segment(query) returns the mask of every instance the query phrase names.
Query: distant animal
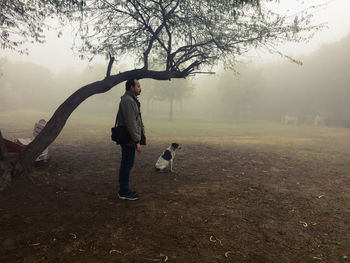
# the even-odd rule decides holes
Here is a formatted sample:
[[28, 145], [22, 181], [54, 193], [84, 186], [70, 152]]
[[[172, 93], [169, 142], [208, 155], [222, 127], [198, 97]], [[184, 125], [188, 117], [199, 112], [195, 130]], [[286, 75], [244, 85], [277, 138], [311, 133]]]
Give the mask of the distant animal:
[[165, 171], [170, 170], [170, 172], [173, 172], [172, 166], [173, 168], [173, 162], [175, 155], [175, 153], [177, 149], [181, 149], [180, 145], [177, 143], [172, 143], [162, 154], [158, 159], [155, 165], [156, 172], [157, 171]]
[[298, 122], [298, 117], [296, 116], [285, 115], [283, 119], [283, 123], [286, 125], [291, 124], [297, 124]]

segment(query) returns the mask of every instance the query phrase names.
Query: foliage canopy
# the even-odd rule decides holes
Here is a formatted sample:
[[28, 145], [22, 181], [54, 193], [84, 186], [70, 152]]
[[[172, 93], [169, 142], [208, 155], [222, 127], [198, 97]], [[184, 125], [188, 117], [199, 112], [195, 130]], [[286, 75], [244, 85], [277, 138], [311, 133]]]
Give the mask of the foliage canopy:
[[[3, 49], [11, 49], [21, 53], [27, 53], [27, 49], [23, 45], [28, 42], [36, 42], [43, 43], [45, 38], [43, 34], [44, 29], [49, 27], [47, 23], [45, 23], [45, 19], [49, 17], [58, 17], [62, 18], [65, 10], [71, 10], [76, 8], [81, 5], [79, 0], [0, 0], [0, 47]], [[65, 19], [68, 16], [64, 15]]]
[[275, 48], [278, 44], [288, 41], [304, 41], [308, 39], [319, 29], [321, 25], [312, 25], [310, 21], [312, 17], [311, 7], [294, 14], [278, 14], [271, 9], [270, 4], [279, 1], [274, 0], [117, 0], [3, 0], [0, 3], [0, 44], [2, 48], [9, 48], [21, 52], [27, 52], [23, 47], [26, 42], [43, 42], [45, 38], [43, 31], [45, 27], [50, 27], [44, 22], [47, 17], [59, 17], [62, 23], [65, 19], [78, 22], [77, 32], [82, 40], [76, 47], [80, 52], [81, 57], [91, 59], [97, 55], [112, 55], [118, 58], [125, 54], [132, 54], [137, 58], [136, 66], [141, 66], [145, 69], [155, 69], [155, 64], [161, 64], [165, 71], [182, 72], [186, 75], [194, 73], [196, 69], [214, 65], [219, 61], [223, 61], [225, 65], [233, 65], [239, 56], [243, 55], [251, 49], [263, 46], [274, 53], [279, 51]]
[[201, 1], [189, 0], [88, 0], [84, 2], [83, 11], [76, 12], [74, 17], [80, 24], [79, 31], [82, 42], [78, 48], [82, 56], [91, 58], [99, 54], [111, 54], [117, 58], [127, 53], [133, 54], [138, 58], [137, 66], [141, 66], [145, 69], [155, 68], [155, 64], [161, 64], [165, 71], [183, 72], [185, 76], [194, 73], [196, 69], [214, 65], [219, 61], [223, 61], [227, 65], [233, 65], [239, 56], [246, 53], [253, 48], [264, 47], [273, 52], [278, 52], [275, 46], [281, 43], [289, 41], [306, 41], [321, 27], [310, 23], [312, 16], [308, 8], [294, 15], [276, 13], [270, 7], [271, 2], [276, 2], [276, 0], [245, 1], [233, 0], [205, 0]]

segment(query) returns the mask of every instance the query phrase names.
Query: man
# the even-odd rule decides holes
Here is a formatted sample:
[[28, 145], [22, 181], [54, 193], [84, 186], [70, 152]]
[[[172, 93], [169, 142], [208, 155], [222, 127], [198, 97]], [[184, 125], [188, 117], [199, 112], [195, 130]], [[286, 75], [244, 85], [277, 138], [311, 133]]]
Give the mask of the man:
[[122, 156], [119, 173], [119, 182], [120, 188], [118, 192], [118, 198], [126, 200], [135, 200], [139, 199], [139, 195], [130, 189], [129, 184], [129, 176], [134, 163], [135, 155], [135, 151], [141, 153], [141, 145], [145, 144], [144, 129], [140, 109], [140, 103], [136, 97], [141, 94], [141, 87], [139, 81], [136, 79], [131, 79], [126, 82], [126, 90], [120, 101], [118, 113], [118, 126], [126, 126], [131, 138], [130, 142], [121, 144]]

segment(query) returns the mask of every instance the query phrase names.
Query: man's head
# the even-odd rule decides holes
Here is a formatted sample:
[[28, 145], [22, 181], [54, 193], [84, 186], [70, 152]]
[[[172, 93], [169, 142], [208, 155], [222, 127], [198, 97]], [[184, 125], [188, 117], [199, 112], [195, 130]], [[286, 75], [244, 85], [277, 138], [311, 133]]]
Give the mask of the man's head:
[[138, 80], [136, 79], [129, 79], [126, 83], [126, 90], [129, 90], [136, 96], [140, 95], [141, 91], [141, 86]]

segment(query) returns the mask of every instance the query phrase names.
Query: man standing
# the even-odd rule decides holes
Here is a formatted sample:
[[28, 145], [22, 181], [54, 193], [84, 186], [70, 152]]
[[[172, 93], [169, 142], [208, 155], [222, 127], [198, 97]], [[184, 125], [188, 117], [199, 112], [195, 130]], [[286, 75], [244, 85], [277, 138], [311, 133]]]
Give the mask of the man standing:
[[126, 90], [120, 101], [118, 112], [118, 126], [126, 126], [131, 138], [129, 142], [121, 144], [122, 156], [119, 173], [119, 184], [120, 188], [118, 192], [118, 198], [126, 200], [135, 200], [139, 199], [139, 195], [130, 189], [129, 184], [129, 176], [134, 163], [135, 155], [135, 151], [141, 152], [141, 145], [145, 145], [144, 129], [140, 109], [140, 103], [137, 97], [141, 92], [141, 87], [139, 81], [136, 79], [131, 79], [126, 82]]

